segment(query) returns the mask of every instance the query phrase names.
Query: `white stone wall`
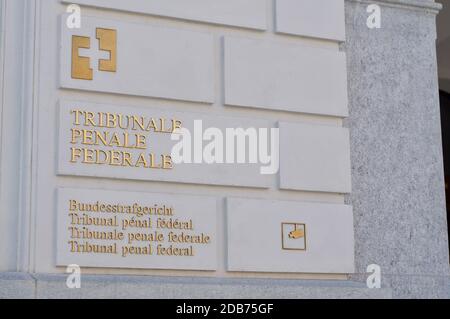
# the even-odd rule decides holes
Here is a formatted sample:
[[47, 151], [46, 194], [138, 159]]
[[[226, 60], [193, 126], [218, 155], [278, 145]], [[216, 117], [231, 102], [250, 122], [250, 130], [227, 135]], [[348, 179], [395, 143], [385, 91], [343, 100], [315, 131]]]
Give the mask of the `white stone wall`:
[[33, 6], [31, 5], [27, 8], [27, 2], [0, 1], [1, 17], [0, 57], [1, 69], [0, 110], [1, 114], [0, 123], [0, 223], [0, 271], [16, 271], [28, 269], [29, 256], [23, 246], [27, 246], [30, 233], [29, 224], [29, 212], [28, 208], [32, 183], [29, 179], [30, 167], [30, 157], [32, 149], [31, 135], [33, 114], [32, 106], [34, 97], [31, 91], [33, 79], [33, 58], [31, 45], [33, 41], [32, 32], [33, 17], [29, 13]]
[[[302, 1], [299, 7], [287, 1], [250, 0], [246, 1], [191, 1], [188, 8], [184, 8], [186, 1], [154, 2], [148, 5], [138, 1], [128, 1], [124, 8], [122, 1], [74, 1], [88, 6], [82, 6], [82, 30], [69, 30], [62, 24], [66, 4], [54, 0], [42, 2], [16, 2], [8, 10], [26, 11], [31, 17], [37, 11], [36, 20], [29, 20], [23, 27], [22, 33], [35, 34], [36, 38], [29, 36], [14, 48], [21, 48], [26, 60], [24, 84], [14, 97], [24, 105], [22, 109], [7, 108], [14, 112], [21, 123], [20, 140], [9, 154], [14, 161], [1, 172], [14, 175], [4, 181], [19, 183], [13, 189], [16, 197], [6, 196], [12, 203], [2, 200], [6, 208], [2, 218], [10, 219], [3, 235], [2, 249], [10, 251], [8, 258], [2, 259], [2, 271], [20, 270], [41, 273], [61, 273], [65, 269], [56, 267], [57, 219], [58, 215], [56, 190], [62, 188], [197, 195], [214, 198], [217, 203], [217, 271], [212, 273], [181, 271], [104, 268], [85, 270], [94, 274], [146, 274], [225, 277], [304, 278], [346, 278], [341, 273], [350, 272], [350, 268], [326, 271], [321, 275], [309, 275], [296, 268], [291, 274], [271, 273], [258, 273], [258, 266], [248, 272], [227, 272], [227, 212], [226, 199], [234, 197], [249, 198], [263, 205], [268, 198], [284, 208], [286, 201], [297, 203], [307, 202], [324, 203], [344, 206], [344, 193], [351, 192], [348, 132], [342, 125], [342, 119], [348, 114], [345, 54], [338, 49], [344, 37], [343, 1]], [[280, 174], [263, 178], [238, 174], [235, 178], [207, 173], [179, 173], [170, 178], [122, 175], [103, 170], [93, 173], [69, 169], [61, 170], [60, 119], [58, 113], [62, 101], [77, 101], [87, 105], [99, 104], [111, 108], [166, 112], [215, 119], [211, 122], [222, 122], [227, 118], [246, 123], [258, 122], [271, 127], [280, 127], [283, 136]], [[67, 36], [77, 33], [95, 38], [95, 34], [87, 34], [96, 26], [117, 28], [124, 36], [119, 39], [119, 68], [115, 79], [96, 71], [91, 82], [74, 81], [69, 75], [70, 57]], [[333, 5], [335, 14], [324, 13], [323, 5]], [[131, 48], [136, 38], [141, 36], [140, 47]], [[160, 49], [152, 56], [142, 56], [155, 48]], [[295, 16], [285, 8], [291, 5], [295, 6]], [[348, 248], [352, 246], [353, 236], [349, 234]], [[331, 148], [319, 146], [332, 141]], [[300, 164], [292, 160], [298, 157], [304, 161]], [[8, 116], [7, 125], [12, 125], [12, 117]], [[287, 142], [292, 136], [297, 142]], [[139, 67], [140, 60], [148, 62]], [[303, 17], [306, 11], [311, 19]]]

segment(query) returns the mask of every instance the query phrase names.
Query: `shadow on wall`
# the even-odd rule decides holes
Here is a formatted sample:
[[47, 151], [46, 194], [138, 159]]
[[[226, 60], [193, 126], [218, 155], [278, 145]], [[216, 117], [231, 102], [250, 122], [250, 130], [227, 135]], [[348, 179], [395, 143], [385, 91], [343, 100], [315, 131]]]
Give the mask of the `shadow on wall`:
[[[445, 183], [446, 200], [447, 208], [447, 224], [450, 234], [450, 93], [440, 90], [440, 103], [441, 117], [442, 137], [443, 149], [444, 161]], [[449, 242], [449, 250], [450, 248], [450, 240]]]

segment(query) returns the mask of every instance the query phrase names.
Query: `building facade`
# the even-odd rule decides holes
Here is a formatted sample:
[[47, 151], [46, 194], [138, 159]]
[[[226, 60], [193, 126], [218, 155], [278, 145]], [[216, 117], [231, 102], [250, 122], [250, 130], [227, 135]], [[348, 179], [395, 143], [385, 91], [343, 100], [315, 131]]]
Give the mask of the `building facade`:
[[[445, 74], [438, 70], [436, 18], [443, 6], [430, 0], [213, 0], [154, 1], [144, 5], [140, 1], [60, 0], [2, 0], [1, 5], [0, 73], [2, 77], [0, 113], [0, 297], [5, 298], [353, 298], [450, 298], [449, 249], [439, 92], [445, 85]], [[184, 126], [194, 135], [200, 119], [204, 129], [250, 128], [279, 130], [279, 170], [263, 175], [261, 166], [249, 164], [175, 164], [171, 155], [171, 133]], [[67, 287], [68, 265], [81, 266], [81, 289]], [[367, 277], [375, 284], [381, 279], [381, 288], [368, 289]]]

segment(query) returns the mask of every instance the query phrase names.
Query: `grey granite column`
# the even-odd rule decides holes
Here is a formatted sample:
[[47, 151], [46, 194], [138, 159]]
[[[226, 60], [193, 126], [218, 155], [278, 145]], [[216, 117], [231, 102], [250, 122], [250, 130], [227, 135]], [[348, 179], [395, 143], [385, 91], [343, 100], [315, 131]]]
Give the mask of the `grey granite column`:
[[[353, 192], [347, 201], [354, 206], [356, 251], [356, 279], [365, 280], [366, 265], [379, 264], [382, 270], [382, 285], [393, 289], [393, 297], [406, 298], [450, 297], [449, 260], [440, 123], [436, 53], [436, 15], [440, 7], [432, 1], [405, 0], [366, 1], [360, 0], [346, 0], [347, 40], [345, 47], [348, 55], [350, 116], [346, 123], [351, 131], [352, 173]], [[369, 14], [365, 11], [369, 3], [378, 3], [382, 10], [382, 29], [369, 29], [365, 23]]]

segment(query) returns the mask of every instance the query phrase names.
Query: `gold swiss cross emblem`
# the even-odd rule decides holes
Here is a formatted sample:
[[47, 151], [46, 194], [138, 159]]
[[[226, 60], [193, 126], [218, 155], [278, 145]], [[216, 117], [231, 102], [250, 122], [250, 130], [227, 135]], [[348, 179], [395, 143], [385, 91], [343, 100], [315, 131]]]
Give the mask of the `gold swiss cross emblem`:
[[[93, 80], [93, 69], [91, 66], [91, 58], [83, 55], [80, 53], [80, 49], [91, 50], [91, 37], [79, 36], [74, 35], [72, 38], [72, 79], [89, 80]], [[116, 30], [101, 28], [96, 28], [96, 38], [98, 41], [98, 48], [103, 53], [109, 54], [108, 58], [102, 58], [98, 59], [98, 71], [109, 72], [117, 72], [117, 32]]]

